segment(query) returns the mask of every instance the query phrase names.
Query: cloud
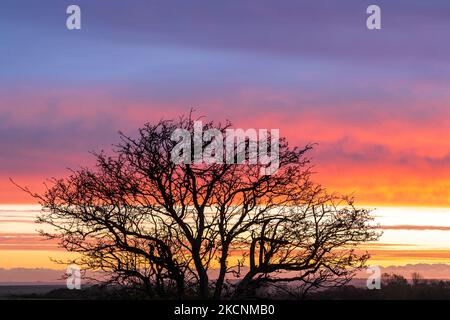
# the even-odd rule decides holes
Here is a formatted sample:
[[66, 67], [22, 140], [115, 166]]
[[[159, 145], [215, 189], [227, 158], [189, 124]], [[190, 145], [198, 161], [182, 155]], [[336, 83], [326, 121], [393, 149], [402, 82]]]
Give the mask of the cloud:
[[59, 251], [63, 249], [58, 246], [58, 240], [54, 239], [48, 240], [36, 233], [21, 233], [0, 233], [0, 251], [3, 250], [46, 250]]
[[[381, 272], [383, 273], [396, 274], [401, 275], [408, 279], [411, 279], [413, 273], [419, 273], [423, 278], [428, 279], [450, 279], [450, 264], [431, 264], [419, 263], [417, 264], [410, 264], [399, 266], [392, 265], [394, 266], [381, 267]], [[355, 278], [365, 279], [368, 277], [368, 273], [364, 271], [358, 272]]]
[[[7, 284], [11, 285], [24, 284], [47, 285], [51, 284], [56, 285], [66, 285], [66, 280], [64, 279], [65, 273], [65, 268], [58, 269], [42, 268], [9, 268], [11, 269], [0, 268], [0, 284], [4, 285]], [[100, 279], [102, 278], [102, 272], [88, 271], [82, 274], [82, 285], [89, 283], [89, 279], [95, 278]]]
[[62, 284], [66, 282], [62, 278], [66, 272], [63, 270], [50, 269], [38, 268], [18, 268], [6, 269], [0, 268], [0, 283], [6, 283], [10, 284], [19, 283], [39, 283], [43, 284], [48, 283], [58, 283]]
[[379, 227], [384, 230], [406, 230], [427, 231], [431, 230], [440, 231], [450, 231], [450, 226], [442, 226], [422, 225], [383, 225]]
[[367, 1], [315, 1], [233, 0], [214, 3], [208, 0], [134, 1], [132, 5], [119, 0], [97, 1], [80, 0], [83, 23], [81, 32], [68, 32], [64, 25], [66, 3], [54, 0], [32, 3], [22, 0], [5, 0], [0, 3], [0, 25], [4, 45], [0, 51], [0, 60], [6, 64], [0, 75], [0, 202], [27, 202], [32, 201], [8, 182], [10, 176], [22, 184], [42, 190], [41, 182], [47, 177], [66, 175], [65, 168], [92, 164], [91, 150], [108, 149], [117, 139], [117, 130], [133, 133], [145, 122], [178, 116], [194, 107], [203, 115], [219, 120], [229, 119], [241, 127], [279, 128], [292, 144], [319, 143], [314, 155], [320, 182], [344, 192], [356, 191], [364, 202], [387, 203], [407, 202], [438, 205], [450, 205], [449, 183], [450, 145], [447, 131], [450, 126], [449, 61], [450, 45], [446, 40], [450, 34], [447, 1], [381, 1], [383, 28], [380, 32], [369, 32], [365, 26]]

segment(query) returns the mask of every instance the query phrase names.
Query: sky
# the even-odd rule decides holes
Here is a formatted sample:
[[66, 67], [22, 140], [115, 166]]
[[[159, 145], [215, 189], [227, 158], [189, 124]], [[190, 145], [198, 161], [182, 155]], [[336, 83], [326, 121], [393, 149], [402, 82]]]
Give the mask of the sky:
[[[198, 114], [214, 120], [230, 119], [239, 128], [276, 128], [295, 145], [317, 143], [312, 153], [316, 180], [331, 190], [355, 195], [357, 204], [376, 209], [374, 213], [387, 228], [378, 245], [372, 248], [376, 262], [385, 265], [424, 262], [448, 262], [450, 249], [450, 93], [450, 3], [445, 0], [348, 1], [240, 0], [214, 1], [207, 0], [109, 1], [47, 1], [1, 0], [0, 8], [0, 267], [49, 267], [48, 257], [53, 253], [60, 255], [53, 244], [45, 244], [35, 239], [34, 226], [29, 220], [36, 210], [34, 200], [14, 186], [8, 178], [37, 191], [42, 190], [45, 179], [67, 175], [67, 169], [91, 164], [93, 159], [88, 151], [106, 149], [117, 140], [119, 130], [132, 134], [146, 122], [176, 117], [194, 108]], [[381, 7], [382, 30], [366, 29], [366, 8], [374, 2]], [[66, 27], [66, 9], [72, 3], [81, 7], [82, 29], [69, 31]]]

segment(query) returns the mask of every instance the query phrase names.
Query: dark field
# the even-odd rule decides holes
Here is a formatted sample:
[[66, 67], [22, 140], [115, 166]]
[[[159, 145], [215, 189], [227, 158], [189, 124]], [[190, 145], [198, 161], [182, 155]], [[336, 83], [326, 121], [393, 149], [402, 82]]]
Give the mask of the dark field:
[[60, 284], [52, 285], [23, 284], [17, 285], [19, 284], [0, 284], [0, 299], [23, 299], [26, 295], [28, 298], [32, 298], [32, 295], [40, 296], [50, 292], [57, 289], [65, 288], [65, 286]]

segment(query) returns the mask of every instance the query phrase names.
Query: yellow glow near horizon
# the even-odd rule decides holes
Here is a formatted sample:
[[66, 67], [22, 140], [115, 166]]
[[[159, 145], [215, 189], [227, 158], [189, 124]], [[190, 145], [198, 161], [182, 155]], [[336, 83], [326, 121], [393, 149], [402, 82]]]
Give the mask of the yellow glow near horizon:
[[[450, 263], [450, 208], [391, 206], [383, 206], [365, 205], [360, 207], [374, 208], [373, 214], [376, 223], [389, 227], [377, 243], [361, 246], [361, 250], [367, 249], [372, 256], [370, 263], [383, 266], [425, 263]], [[56, 244], [47, 244], [37, 236], [36, 229], [43, 227], [42, 225], [36, 225], [33, 221], [40, 208], [38, 205], [0, 205], [0, 268], [61, 268], [49, 258], [64, 259], [70, 258], [74, 254], [57, 249]], [[414, 227], [408, 229], [409, 225]]]
[[59, 259], [63, 260], [70, 259], [74, 254], [69, 252], [53, 250], [0, 250], [0, 268], [8, 269], [15, 268], [36, 268], [61, 269], [65, 267], [50, 260], [52, 259]]

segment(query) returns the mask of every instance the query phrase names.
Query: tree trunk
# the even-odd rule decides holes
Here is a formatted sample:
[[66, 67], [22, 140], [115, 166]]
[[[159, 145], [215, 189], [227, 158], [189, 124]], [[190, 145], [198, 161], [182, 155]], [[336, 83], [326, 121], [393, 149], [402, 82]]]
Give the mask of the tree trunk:
[[201, 299], [208, 299], [209, 297], [209, 281], [207, 273], [202, 263], [202, 261], [199, 254], [197, 254], [198, 250], [197, 252], [193, 250], [195, 254], [193, 252], [193, 258], [196, 270], [199, 278], [199, 282], [198, 287], [199, 288], [198, 297]]
[[253, 278], [256, 274], [255, 272], [249, 271], [239, 283], [237, 286], [235, 291], [233, 295], [233, 298], [238, 298], [244, 294], [247, 289], [248, 291], [248, 287], [251, 282]]
[[220, 270], [218, 278], [216, 282], [216, 284], [214, 294], [214, 298], [215, 300], [220, 299], [222, 292], [227, 269], [227, 265], [228, 249], [228, 244], [223, 244], [222, 253], [222, 255], [220, 261]]

